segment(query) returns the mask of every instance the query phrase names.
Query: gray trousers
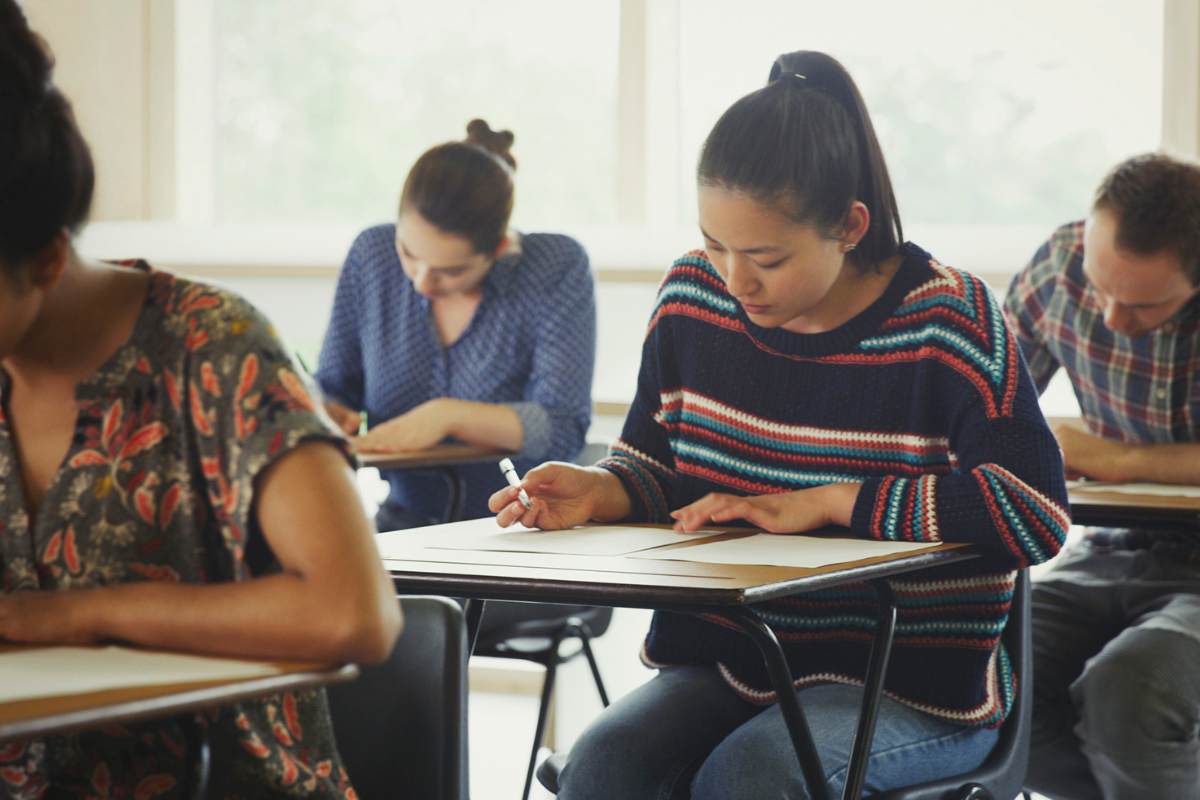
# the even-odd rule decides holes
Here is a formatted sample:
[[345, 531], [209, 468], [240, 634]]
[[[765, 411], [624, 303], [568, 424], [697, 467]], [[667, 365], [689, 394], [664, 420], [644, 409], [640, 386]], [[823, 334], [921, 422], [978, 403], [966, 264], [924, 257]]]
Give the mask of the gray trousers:
[[1197, 800], [1200, 791], [1200, 566], [1160, 558], [1148, 551], [1103, 551], [1084, 541], [1068, 549], [1055, 567], [1033, 584], [1034, 711], [1030, 768], [1025, 787], [1056, 800]]

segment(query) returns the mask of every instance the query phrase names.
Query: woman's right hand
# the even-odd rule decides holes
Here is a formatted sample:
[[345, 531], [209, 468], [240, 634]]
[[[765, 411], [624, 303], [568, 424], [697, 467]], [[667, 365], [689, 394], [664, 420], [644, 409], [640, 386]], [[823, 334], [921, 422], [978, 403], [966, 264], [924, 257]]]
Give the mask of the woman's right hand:
[[[497, 514], [497, 523], [504, 528], [518, 522], [527, 527], [548, 530], [559, 530], [573, 527], [595, 519], [603, 521], [618, 519], [628, 514], [630, 509], [629, 499], [619, 480], [609, 471], [592, 467], [583, 467], [563, 462], [547, 462], [526, 473], [519, 487], [507, 487], [493, 494], [489, 500], [489, 509]], [[531, 508], [525, 509], [518, 498], [518, 491], [522, 487], [530, 497]]]
[[325, 410], [339, 429], [348, 436], [357, 436], [361, 428], [362, 420], [360, 413], [331, 400], [325, 400], [324, 405]]

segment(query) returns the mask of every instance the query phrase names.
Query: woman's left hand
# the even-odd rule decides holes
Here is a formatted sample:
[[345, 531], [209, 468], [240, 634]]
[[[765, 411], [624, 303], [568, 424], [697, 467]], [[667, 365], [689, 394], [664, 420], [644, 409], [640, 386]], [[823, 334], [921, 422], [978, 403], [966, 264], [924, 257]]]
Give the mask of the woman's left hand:
[[691, 532], [711, 523], [719, 524], [740, 519], [771, 533], [798, 533], [830, 525], [848, 526], [861, 483], [827, 485], [789, 492], [743, 497], [720, 493], [711, 493], [691, 504], [671, 513], [677, 531]]
[[401, 452], [425, 450], [437, 444], [450, 435], [452, 421], [448, 406], [438, 398], [424, 403], [406, 413], [375, 426], [362, 436], [352, 439], [353, 446], [359, 453], [384, 452]]
[[98, 637], [80, 622], [80, 615], [90, 604], [82, 591], [22, 591], [0, 596], [0, 639], [11, 642], [30, 643], [88, 644], [98, 642]]

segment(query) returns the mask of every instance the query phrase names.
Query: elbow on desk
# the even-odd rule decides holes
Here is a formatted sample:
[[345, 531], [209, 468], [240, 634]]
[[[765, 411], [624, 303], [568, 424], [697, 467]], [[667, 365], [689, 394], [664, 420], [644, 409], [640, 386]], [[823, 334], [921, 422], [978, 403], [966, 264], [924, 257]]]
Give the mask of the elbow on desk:
[[325, 620], [318, 635], [328, 649], [328, 657], [334, 660], [362, 664], [377, 664], [387, 659], [403, 627], [403, 618], [399, 603], [394, 597], [388, 602], [374, 603], [370, 608], [360, 608], [349, 612], [332, 614]]

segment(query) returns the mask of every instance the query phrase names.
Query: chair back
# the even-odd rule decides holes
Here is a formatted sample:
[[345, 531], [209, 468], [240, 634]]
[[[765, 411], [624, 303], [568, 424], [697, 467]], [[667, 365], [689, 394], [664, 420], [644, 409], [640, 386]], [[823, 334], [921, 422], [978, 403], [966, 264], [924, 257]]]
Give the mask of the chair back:
[[400, 601], [404, 617], [404, 630], [387, 661], [379, 665], [362, 667], [358, 680], [328, 687], [328, 695], [338, 749], [360, 800], [391, 800], [397, 796], [417, 800], [466, 800], [468, 793], [467, 760], [467, 648], [462, 609], [448, 598], [401, 596]]
[[1017, 679], [1017, 696], [1008, 716], [1000, 729], [998, 739], [987, 759], [976, 769], [966, 773], [916, 785], [885, 791], [872, 796], [873, 800], [945, 800], [976, 796], [984, 798], [986, 794], [971, 794], [971, 785], [975, 784], [985, 788], [995, 798], [1014, 798], [1022, 794], [1029, 758], [1032, 709], [1032, 686], [1033, 678], [1030, 580], [1027, 568], [1018, 571], [1009, 621], [1001, 636]]
[[586, 625], [592, 638], [600, 637], [608, 630], [614, 609], [607, 607], [577, 606], [540, 603], [493, 602], [486, 607], [474, 655], [524, 658], [524, 653], [546, 651], [557, 631], [572, 617]]

